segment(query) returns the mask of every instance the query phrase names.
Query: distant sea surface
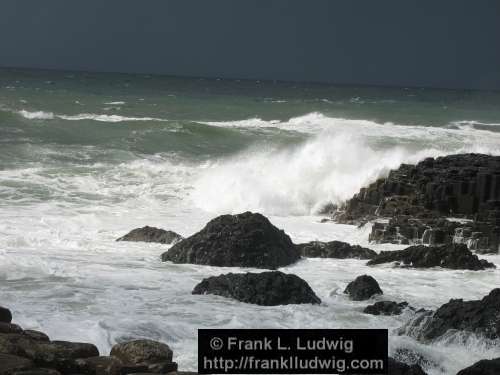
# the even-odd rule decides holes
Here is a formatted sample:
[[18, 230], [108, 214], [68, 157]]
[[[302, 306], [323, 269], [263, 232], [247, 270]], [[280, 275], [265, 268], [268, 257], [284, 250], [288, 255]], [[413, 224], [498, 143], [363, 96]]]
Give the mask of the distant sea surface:
[[[191, 289], [206, 276], [246, 270], [162, 263], [159, 257], [169, 246], [113, 241], [132, 229], [146, 225], [170, 229], [187, 236], [202, 228], [207, 221], [221, 213], [261, 212], [298, 242], [314, 240], [338, 240], [366, 245], [370, 226], [361, 228], [320, 222], [319, 211], [327, 202], [342, 203], [361, 188], [402, 163], [414, 163], [427, 157], [466, 152], [479, 152], [500, 155], [500, 93], [399, 88], [350, 87], [247, 81], [230, 81], [125, 75], [9, 70], [0, 70], [0, 283], [3, 305], [12, 309], [17, 324], [47, 332], [53, 339], [95, 342], [104, 356], [116, 341], [142, 337], [168, 342], [182, 370], [196, 369], [197, 328], [399, 328], [409, 316], [379, 317], [361, 313], [366, 303], [349, 301], [342, 292], [349, 281], [366, 272], [378, 279], [387, 300], [407, 301], [415, 307], [436, 308], [451, 298], [480, 299], [500, 283], [500, 271], [407, 270], [383, 266], [368, 268], [364, 261], [307, 259], [282, 270], [304, 278], [324, 302], [319, 306], [299, 305], [260, 307], [213, 296], [191, 296]], [[500, 347], [473, 337], [450, 338], [428, 345], [391, 333], [391, 353], [401, 347], [413, 349], [441, 365], [427, 368], [429, 375], [452, 374], [480, 359], [500, 356]], [[377, 251], [402, 248], [396, 245], [369, 245]], [[483, 257], [500, 266], [500, 255]]]

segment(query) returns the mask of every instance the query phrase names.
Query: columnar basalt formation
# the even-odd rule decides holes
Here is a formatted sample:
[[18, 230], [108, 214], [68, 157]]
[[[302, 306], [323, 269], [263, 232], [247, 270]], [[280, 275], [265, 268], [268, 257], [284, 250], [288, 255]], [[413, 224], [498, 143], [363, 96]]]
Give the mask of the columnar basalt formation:
[[394, 243], [409, 244], [422, 243], [431, 245], [444, 244], [454, 242], [467, 244], [470, 249], [486, 252], [498, 252], [500, 243], [500, 157], [480, 154], [460, 154], [426, 159], [416, 165], [403, 164], [397, 169], [390, 172], [387, 178], [382, 178], [364, 188], [344, 205], [342, 210], [336, 212], [334, 218], [340, 223], [363, 224], [369, 221], [378, 221], [373, 226], [370, 240], [381, 243]]

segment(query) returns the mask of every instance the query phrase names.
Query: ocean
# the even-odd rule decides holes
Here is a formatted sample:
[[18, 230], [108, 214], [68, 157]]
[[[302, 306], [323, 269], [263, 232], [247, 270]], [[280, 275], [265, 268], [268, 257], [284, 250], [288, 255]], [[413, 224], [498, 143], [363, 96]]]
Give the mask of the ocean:
[[[390, 354], [403, 347], [416, 351], [432, 361], [426, 369], [430, 375], [453, 374], [481, 359], [500, 357], [500, 345], [473, 336], [451, 335], [429, 345], [395, 333], [411, 316], [374, 316], [361, 313], [367, 303], [351, 301], [343, 293], [344, 287], [358, 275], [369, 274], [378, 280], [385, 295], [378, 299], [405, 301], [418, 308], [435, 309], [452, 298], [480, 299], [500, 283], [500, 270], [472, 271], [435, 269], [415, 270], [386, 266], [368, 267], [363, 260], [305, 259], [281, 270], [304, 278], [324, 303], [320, 305], [255, 306], [215, 296], [193, 296], [190, 291], [203, 278], [221, 273], [248, 271], [244, 269], [161, 263], [160, 256], [168, 245], [114, 241], [136, 227], [148, 225], [173, 230], [187, 237], [202, 228], [209, 220], [222, 213], [260, 212], [289, 234], [294, 242], [337, 240], [368, 246], [378, 251], [405, 248], [399, 245], [368, 244], [369, 224], [361, 227], [321, 222], [321, 209], [329, 203], [340, 204], [360, 189], [403, 163], [414, 163], [427, 157], [474, 151], [500, 156], [500, 93], [402, 88], [357, 87], [250, 81], [231, 81], [132, 75], [9, 70], [0, 71], [0, 268], [1, 304], [12, 310], [16, 324], [48, 333], [52, 339], [94, 342], [105, 356], [116, 341], [141, 337], [167, 342], [182, 370], [197, 369], [197, 328], [390, 328]], [[500, 265], [500, 255], [484, 255], [485, 259]]]

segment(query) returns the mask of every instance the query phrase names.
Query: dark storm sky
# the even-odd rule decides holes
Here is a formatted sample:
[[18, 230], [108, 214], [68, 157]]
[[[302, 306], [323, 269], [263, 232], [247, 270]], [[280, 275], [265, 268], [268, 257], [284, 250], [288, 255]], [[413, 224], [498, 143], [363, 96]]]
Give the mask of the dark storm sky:
[[100, 71], [155, 73], [194, 76], [315, 81], [350, 84], [500, 89], [500, 0], [493, 0], [1, 0], [0, 5], [0, 66]]

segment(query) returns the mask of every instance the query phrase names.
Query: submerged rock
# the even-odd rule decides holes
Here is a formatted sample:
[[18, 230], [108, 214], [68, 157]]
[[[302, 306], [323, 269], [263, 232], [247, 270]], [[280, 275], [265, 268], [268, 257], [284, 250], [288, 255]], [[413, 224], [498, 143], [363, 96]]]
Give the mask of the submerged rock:
[[426, 341], [438, 338], [451, 330], [465, 331], [479, 335], [489, 339], [500, 339], [500, 289], [493, 290], [481, 300], [464, 301], [461, 299], [452, 299], [434, 312], [425, 312], [406, 325], [401, 333], [409, 334], [420, 340]]
[[301, 255], [305, 257], [320, 258], [333, 258], [344, 259], [348, 258], [365, 259], [373, 259], [377, 254], [376, 252], [370, 249], [362, 247], [358, 245], [351, 245], [347, 243], [339, 241], [322, 242], [318, 241], [315, 241], [296, 245], [299, 250]]
[[236, 274], [231, 273], [207, 278], [194, 287], [193, 294], [212, 294], [235, 299], [242, 302], [267, 306], [310, 303], [311, 304], [319, 304], [321, 301], [306, 282], [297, 276], [276, 271], [277, 272], [271, 272]]
[[12, 319], [12, 315], [9, 309], [5, 308], [0, 306], [0, 322], [5, 323], [11, 323]]
[[182, 236], [172, 231], [166, 230], [161, 229], [153, 227], [145, 226], [146, 227], [134, 229], [130, 232], [124, 236], [116, 240], [119, 241], [147, 242], [155, 243], [170, 244], [176, 243], [183, 239]]
[[473, 364], [473, 365], [458, 372], [457, 375], [500, 375], [500, 357], [495, 359], [487, 360], [482, 360]]
[[223, 215], [212, 220], [199, 232], [179, 242], [162, 255], [162, 260], [177, 263], [187, 263], [217, 266], [230, 266], [274, 269], [292, 264], [300, 258], [299, 251], [292, 242], [290, 237], [270, 223], [262, 214], [247, 212], [239, 215]]
[[495, 265], [485, 260], [481, 260], [475, 255], [470, 252], [464, 244], [452, 244], [448, 245], [435, 247], [419, 246], [412, 246], [406, 249], [397, 251], [383, 251], [366, 264], [373, 265], [392, 262], [401, 262], [403, 265], [418, 268], [440, 267], [454, 269], [483, 270], [489, 268], [495, 268]]
[[356, 279], [348, 284], [344, 292], [344, 293], [349, 295], [352, 300], [359, 301], [370, 299], [374, 295], [384, 294], [377, 281], [372, 277], [368, 275], [363, 275], [356, 278]]
[[363, 312], [367, 314], [376, 315], [400, 315], [404, 309], [408, 308], [408, 302], [403, 302], [399, 303], [392, 301], [381, 301], [366, 307]]
[[143, 339], [118, 344], [114, 345], [109, 355], [119, 358], [124, 364], [140, 365], [144, 365], [148, 366], [152, 364], [163, 362], [171, 362], [172, 360], [173, 353], [169, 346], [163, 343], [151, 340]]

